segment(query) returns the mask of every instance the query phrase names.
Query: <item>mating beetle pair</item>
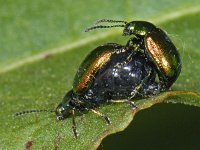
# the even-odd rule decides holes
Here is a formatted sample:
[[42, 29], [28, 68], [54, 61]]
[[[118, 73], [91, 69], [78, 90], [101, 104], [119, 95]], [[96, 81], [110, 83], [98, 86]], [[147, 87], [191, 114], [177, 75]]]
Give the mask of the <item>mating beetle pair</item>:
[[[96, 25], [86, 30], [87, 31], [99, 28], [124, 27], [123, 34], [125, 36], [132, 36], [125, 45], [122, 45], [114, 43], [108, 43], [94, 49], [86, 58], [82, 63], [78, 70], [74, 80], [73, 87], [65, 96], [63, 100], [58, 106], [55, 111], [58, 120], [62, 120], [72, 115], [73, 121], [73, 131], [76, 138], [77, 134], [75, 120], [75, 112], [91, 111], [104, 118], [107, 124], [110, 124], [110, 119], [105, 115], [96, 110], [101, 104], [108, 103], [117, 103], [121, 102], [130, 104], [133, 109], [136, 108], [133, 101], [140, 98], [144, 98], [152, 96], [169, 89], [176, 80], [180, 73], [181, 69], [181, 62], [179, 54], [176, 48], [164, 31], [149, 22], [141, 21], [134, 21], [130, 22], [102, 19], [104, 20], [97, 21]], [[19, 115], [32, 112], [37, 112], [46, 111], [48, 110], [32, 110], [18, 113], [15, 115]], [[122, 23], [109, 26], [98, 25], [105, 22], [110, 23]]]

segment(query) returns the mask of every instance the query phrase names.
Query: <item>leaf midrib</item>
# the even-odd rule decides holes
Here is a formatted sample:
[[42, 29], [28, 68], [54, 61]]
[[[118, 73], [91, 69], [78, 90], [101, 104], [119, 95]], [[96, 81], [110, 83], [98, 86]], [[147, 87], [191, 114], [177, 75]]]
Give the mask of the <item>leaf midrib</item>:
[[[33, 63], [43, 59], [51, 55], [53, 55], [66, 52], [71, 50], [88, 44], [89, 43], [94, 42], [98, 40], [103, 39], [109, 36], [112, 36], [117, 35], [121, 33], [121, 30], [117, 30], [117, 32], [107, 31], [100, 33], [93, 34], [93, 35], [83, 39], [76, 40], [76, 41], [69, 44], [69, 43], [66, 44], [59, 47], [54, 48], [46, 50], [42, 52], [20, 60], [10, 64], [0, 69], [0, 75], [16, 69], [26, 64]], [[200, 12], [200, 5], [196, 5], [196, 6], [189, 7], [180, 9], [179, 10], [168, 13], [166, 15], [158, 16], [158, 14], [156, 14], [156, 16], [148, 20], [156, 24], [160, 24], [183, 17], [184, 16], [194, 14]]]

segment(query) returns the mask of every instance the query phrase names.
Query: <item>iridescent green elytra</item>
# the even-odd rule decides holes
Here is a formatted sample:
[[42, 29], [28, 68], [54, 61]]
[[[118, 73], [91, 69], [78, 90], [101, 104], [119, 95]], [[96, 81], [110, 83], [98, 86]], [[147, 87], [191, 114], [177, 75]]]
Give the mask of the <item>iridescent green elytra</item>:
[[83, 62], [79, 68], [78, 72], [77, 72], [75, 77], [74, 80], [73, 87], [73, 91], [76, 93], [81, 93], [85, 91], [83, 90], [87, 90], [87, 89], [91, 84], [93, 79], [94, 74], [96, 74], [98, 70], [102, 68], [110, 59], [115, 50], [116, 49], [112, 46], [109, 46], [109, 45], [105, 47], [98, 48], [91, 52], [85, 59], [86, 61]]

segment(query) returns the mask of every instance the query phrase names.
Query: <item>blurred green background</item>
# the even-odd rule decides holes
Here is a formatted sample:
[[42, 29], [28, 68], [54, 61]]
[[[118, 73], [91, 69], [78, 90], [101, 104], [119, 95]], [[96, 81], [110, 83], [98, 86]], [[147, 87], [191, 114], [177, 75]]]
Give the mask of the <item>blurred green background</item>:
[[[114, 29], [110, 30], [101, 30], [88, 33], [84, 32], [85, 28], [90, 27], [96, 21], [100, 19], [111, 19], [131, 21], [134, 20], [143, 20], [150, 21], [168, 32], [169, 36], [172, 38], [180, 52], [183, 60], [183, 70], [179, 79], [172, 89], [175, 90], [189, 90], [200, 91], [199, 82], [199, 61], [200, 55], [199, 50], [200, 30], [199, 26], [200, 20], [200, 0], [194, 0], [115, 0], [110, 1], [106, 0], [97, 1], [91, 0], [82, 1], [66, 0], [36, 0], [32, 1], [22, 0], [0, 0], [0, 82], [1, 86], [0, 91], [0, 104], [2, 108], [0, 112], [1, 117], [10, 104], [13, 104], [15, 98], [22, 99], [28, 103], [27, 99], [42, 99], [51, 100], [52, 106], [56, 106], [64, 94], [65, 91], [71, 88], [73, 77], [79, 64], [90, 51], [99, 45], [108, 42], [116, 42], [122, 44], [126, 43], [127, 38], [121, 37], [121, 30]], [[134, 120], [131, 124], [125, 131], [110, 136], [102, 141], [104, 142], [98, 147], [105, 150], [110, 149], [174, 149], [199, 149], [200, 145], [200, 109], [196, 107], [186, 106], [179, 104], [160, 104], [148, 109], [140, 112], [136, 115]], [[31, 71], [25, 69], [25, 74], [20, 74], [24, 66], [28, 68], [34, 66], [39, 68], [44, 66], [37, 66], [37, 62], [42, 62], [48, 57], [49, 64], [44, 65], [47, 69], [43, 73]], [[49, 75], [48, 81], [41, 82], [39, 75], [47, 77]], [[27, 84], [33, 77], [26, 77], [29, 75], [33, 75], [34, 84]], [[36, 90], [29, 90], [29, 87], [24, 87], [24, 85], [31, 86]], [[64, 60], [60, 55], [66, 55], [68, 60]], [[51, 70], [52, 65], [59, 70]], [[66, 74], [66, 78], [62, 78], [61, 73]], [[17, 107], [21, 105], [15, 104], [11, 108]], [[81, 49], [86, 45], [88, 49]], [[31, 105], [34, 105], [34, 101], [30, 101]], [[41, 84], [37, 84], [37, 78]], [[51, 59], [57, 63], [52, 63]], [[53, 98], [57, 98], [56, 102]], [[59, 71], [55, 73], [52, 71]]]

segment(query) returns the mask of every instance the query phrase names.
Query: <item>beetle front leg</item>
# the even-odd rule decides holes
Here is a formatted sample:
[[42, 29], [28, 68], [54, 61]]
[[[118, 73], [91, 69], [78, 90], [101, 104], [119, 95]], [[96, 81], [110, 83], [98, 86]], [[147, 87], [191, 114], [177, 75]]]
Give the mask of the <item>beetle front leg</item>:
[[133, 36], [135, 37], [130, 38], [127, 43], [125, 47], [126, 51], [130, 51], [130, 53], [128, 57], [127, 58], [127, 62], [130, 62], [132, 58], [132, 57], [135, 53], [139, 51], [143, 51], [144, 47], [143, 45], [144, 41], [139, 37], [137, 36]]
[[144, 41], [142, 40], [143, 39], [137, 36], [133, 36], [135, 37], [130, 38], [127, 43], [125, 47], [128, 49], [132, 48], [134, 51], [140, 49], [138, 48], [143, 49], [144, 45], [143, 47], [144, 43], [143, 45]]
[[72, 129], [75, 137], [77, 140], [78, 135], [77, 128], [75, 120], [75, 110], [73, 108], [72, 113]]

